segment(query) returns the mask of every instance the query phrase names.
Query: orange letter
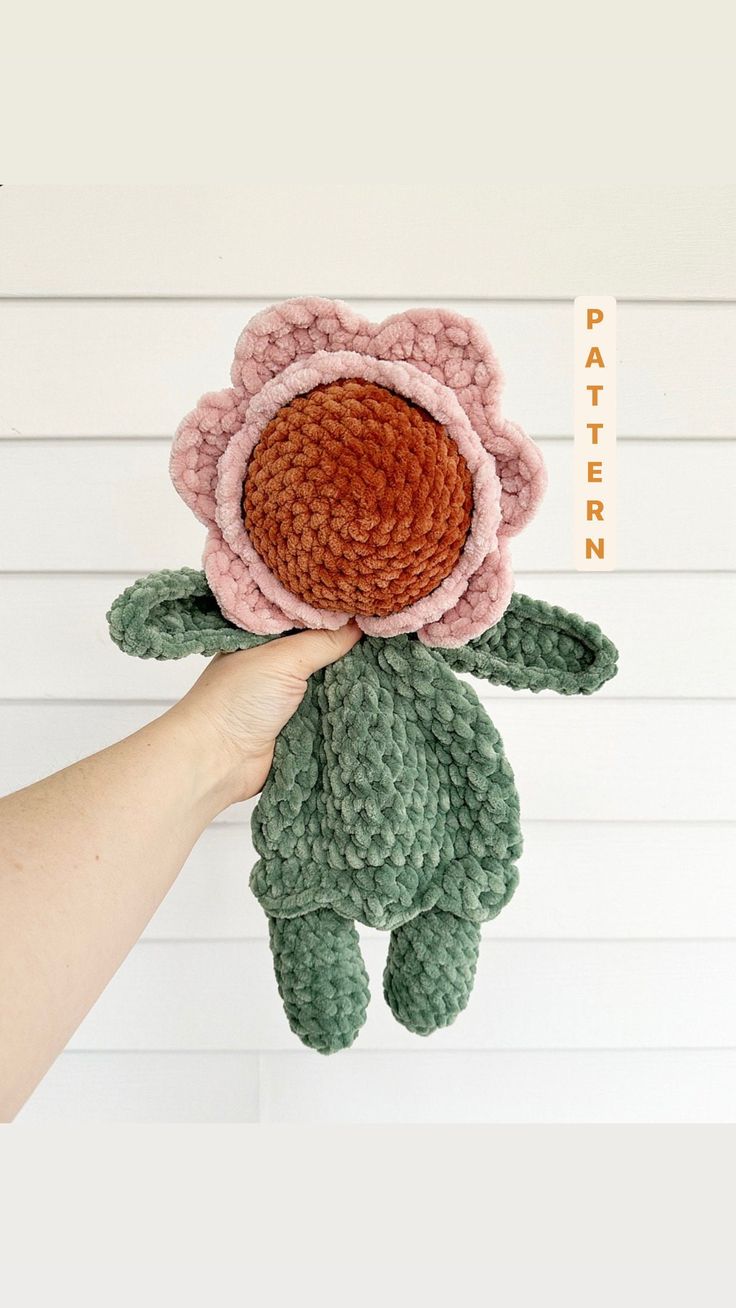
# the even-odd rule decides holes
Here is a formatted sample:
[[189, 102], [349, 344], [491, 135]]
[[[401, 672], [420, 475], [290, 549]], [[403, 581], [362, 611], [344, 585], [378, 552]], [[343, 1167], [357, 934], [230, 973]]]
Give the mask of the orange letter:
[[598, 407], [598, 393], [604, 389], [603, 385], [597, 384], [599, 385], [587, 385], [585, 389], [592, 393], [592, 407]]
[[602, 461], [594, 461], [592, 462], [588, 462], [588, 482], [591, 483], [602, 482]]
[[597, 544], [589, 538], [586, 538], [586, 559], [590, 559], [594, 553], [598, 558], [603, 559], [604, 557], [604, 539], [599, 537]]
[[596, 500], [587, 500], [587, 521], [591, 521], [594, 519], [598, 521], [603, 521], [603, 502]]
[[588, 308], [587, 313], [587, 327], [589, 331], [595, 324], [603, 321], [604, 316], [603, 311], [597, 308]]
[[600, 352], [597, 347], [592, 347], [585, 365], [586, 369], [590, 367], [595, 363], [602, 368], [606, 368]]
[[598, 432], [603, 429], [604, 424], [600, 423], [589, 423], [585, 424], [592, 434], [592, 442], [594, 446], [598, 444]]

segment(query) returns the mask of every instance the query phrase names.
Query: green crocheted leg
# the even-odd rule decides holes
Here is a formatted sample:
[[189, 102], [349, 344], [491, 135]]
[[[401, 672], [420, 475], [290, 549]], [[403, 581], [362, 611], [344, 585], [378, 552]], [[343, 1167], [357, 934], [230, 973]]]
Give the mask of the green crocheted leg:
[[278, 986], [290, 1026], [304, 1044], [322, 1053], [332, 1053], [351, 1045], [365, 1020], [369, 994], [368, 980], [360, 950], [358, 935], [353, 923], [330, 909], [320, 909], [301, 916], [287, 919], [269, 918], [270, 937]]
[[466, 1006], [473, 986], [480, 941], [480, 926], [449, 913], [435, 909], [424, 913], [392, 932], [384, 978], [384, 995], [397, 1020], [411, 1031], [423, 1036], [450, 1024]]

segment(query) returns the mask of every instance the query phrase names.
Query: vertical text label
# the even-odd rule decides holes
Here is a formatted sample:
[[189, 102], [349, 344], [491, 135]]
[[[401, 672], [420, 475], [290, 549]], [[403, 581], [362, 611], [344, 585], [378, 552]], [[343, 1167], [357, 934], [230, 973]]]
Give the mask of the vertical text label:
[[616, 524], [616, 299], [608, 296], [582, 296], [574, 300], [574, 565], [577, 570], [606, 571], [615, 568]]

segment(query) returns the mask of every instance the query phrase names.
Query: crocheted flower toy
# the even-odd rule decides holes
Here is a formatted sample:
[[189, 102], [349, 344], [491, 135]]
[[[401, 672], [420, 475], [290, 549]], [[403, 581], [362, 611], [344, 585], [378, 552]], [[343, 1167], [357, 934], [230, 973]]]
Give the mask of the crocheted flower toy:
[[501, 740], [471, 687], [456, 678], [457, 670], [512, 688], [590, 694], [616, 673], [616, 650], [596, 625], [513, 591], [508, 542], [533, 515], [546, 485], [541, 455], [533, 443], [499, 412], [500, 374], [489, 344], [477, 324], [452, 312], [417, 308], [373, 325], [340, 302], [309, 298], [283, 303], [254, 317], [238, 340], [229, 389], [205, 396], [177, 430], [170, 472], [178, 492], [208, 529], [203, 573], [186, 568], [143, 577], [115, 601], [108, 616], [112, 638], [127, 654], [157, 659], [244, 649], [299, 628], [337, 628], [354, 617], [366, 635], [343, 659], [312, 676], [304, 700], [277, 740], [272, 768], [253, 816], [253, 840], [259, 856], [250, 885], [268, 915], [277, 982], [290, 1025], [304, 1043], [325, 1054], [351, 1045], [365, 1019], [369, 989], [354, 921], [391, 932], [383, 992], [398, 1022], [423, 1036], [453, 1021], [469, 1000], [483, 922], [496, 916], [515, 890], [521, 842], [518, 798]]

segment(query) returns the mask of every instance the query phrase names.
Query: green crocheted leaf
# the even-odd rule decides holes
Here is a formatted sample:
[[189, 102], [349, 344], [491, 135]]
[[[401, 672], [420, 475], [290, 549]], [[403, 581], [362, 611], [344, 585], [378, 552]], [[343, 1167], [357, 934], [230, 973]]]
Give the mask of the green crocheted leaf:
[[499, 622], [487, 632], [460, 648], [435, 650], [452, 668], [515, 689], [528, 689], [536, 692], [547, 689], [563, 694], [594, 693], [617, 672], [617, 650], [597, 625], [565, 610], [518, 593], [513, 595], [508, 608]]
[[140, 658], [177, 659], [195, 653], [211, 656], [218, 652], [231, 652], [256, 646], [274, 637], [255, 635], [236, 627], [224, 618], [202, 572], [187, 568], [176, 571], [165, 570], [142, 577], [115, 599], [107, 616], [111, 638], [126, 653]]

